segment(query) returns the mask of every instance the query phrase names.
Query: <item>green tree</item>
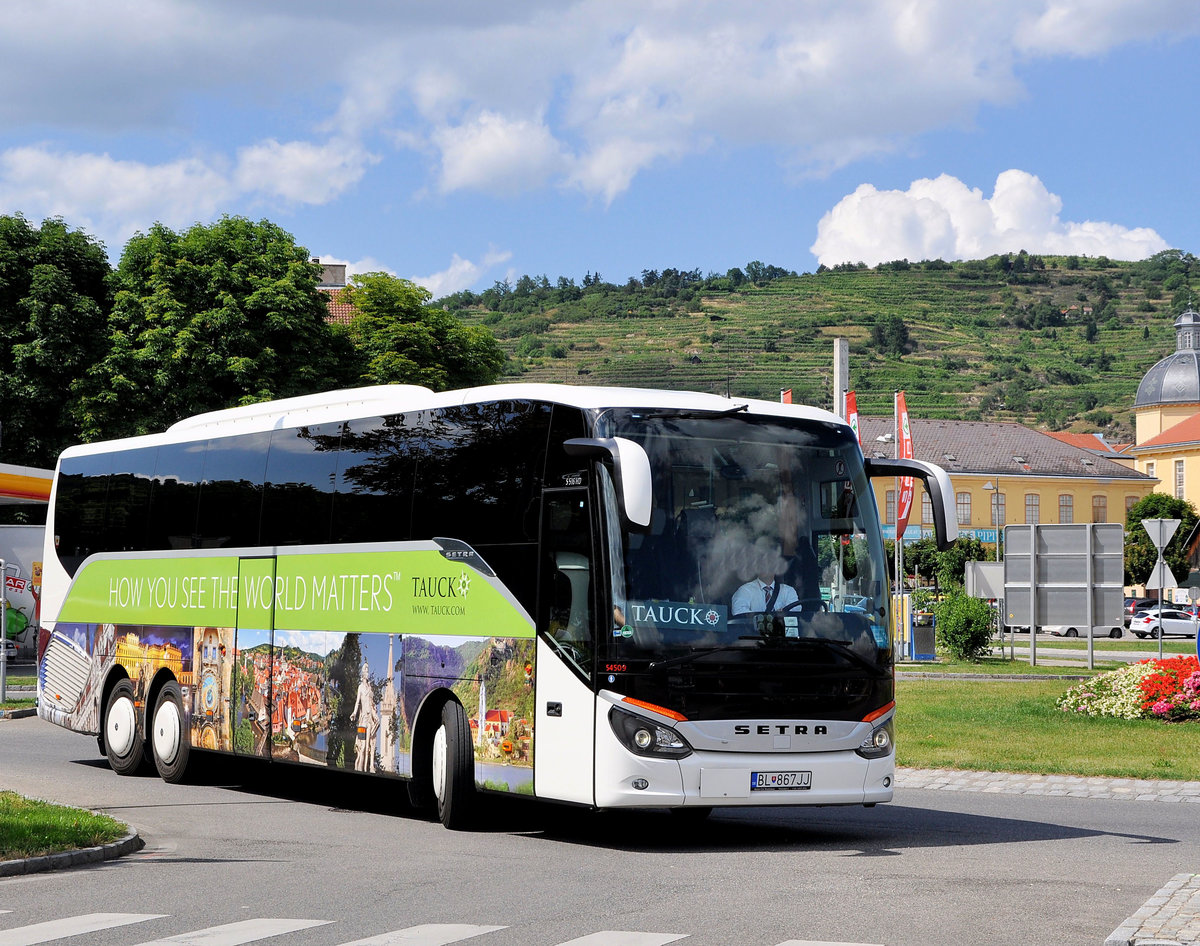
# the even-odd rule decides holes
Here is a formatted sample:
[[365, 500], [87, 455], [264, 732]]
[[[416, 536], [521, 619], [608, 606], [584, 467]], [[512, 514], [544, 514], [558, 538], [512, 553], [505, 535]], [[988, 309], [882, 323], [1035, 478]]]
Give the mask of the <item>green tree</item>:
[[105, 353], [106, 322], [111, 308], [110, 269], [104, 247], [83, 232], [70, 229], [59, 219], [46, 220], [37, 228], [20, 215], [0, 216], [0, 402], [3, 406], [3, 438], [0, 444], [0, 458], [7, 462], [43, 467], [52, 466], [60, 450], [83, 437], [71, 414], [78, 394], [78, 379]]
[[1180, 525], [1164, 551], [1164, 559], [1178, 581], [1183, 582], [1189, 573], [1190, 567], [1186, 543], [1198, 519], [1196, 511], [1189, 501], [1176, 498], [1164, 493], [1151, 493], [1130, 508], [1125, 521], [1124, 580], [1127, 585], [1143, 584], [1150, 575], [1157, 560], [1157, 551], [1141, 522], [1147, 519], [1180, 519]]
[[348, 382], [356, 365], [346, 331], [327, 324], [325, 299], [316, 288], [320, 271], [290, 234], [270, 222], [228, 216], [211, 225], [197, 224], [179, 235], [160, 223], [129, 240], [116, 272], [116, 295], [109, 325], [107, 355], [89, 372], [77, 415], [88, 438], [130, 435], [157, 430], [194, 413], [325, 390]]
[[497, 378], [504, 365], [505, 357], [493, 334], [486, 327], [465, 325], [456, 315], [428, 305], [431, 295], [424, 287], [386, 273], [375, 272], [353, 277], [342, 298], [358, 310], [350, 325], [351, 336], [359, 352], [362, 380], [372, 383], [411, 383], [439, 390], [490, 383]]

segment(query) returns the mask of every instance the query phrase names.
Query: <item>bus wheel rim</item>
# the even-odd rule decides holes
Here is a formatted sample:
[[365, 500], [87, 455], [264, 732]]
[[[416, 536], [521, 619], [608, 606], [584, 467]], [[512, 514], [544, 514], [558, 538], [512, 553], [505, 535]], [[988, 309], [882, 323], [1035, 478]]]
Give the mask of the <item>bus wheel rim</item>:
[[106, 743], [116, 757], [122, 758], [128, 755], [133, 748], [136, 732], [136, 717], [133, 702], [127, 697], [119, 697], [109, 709], [105, 726]]
[[163, 701], [155, 713], [153, 741], [154, 750], [158, 759], [167, 764], [173, 763], [178, 753], [182, 729], [178, 708], [173, 700]]
[[445, 726], [440, 726], [436, 732], [433, 740], [432, 755], [432, 777], [434, 792], [439, 802], [443, 801], [445, 796], [447, 759], [447, 738]]

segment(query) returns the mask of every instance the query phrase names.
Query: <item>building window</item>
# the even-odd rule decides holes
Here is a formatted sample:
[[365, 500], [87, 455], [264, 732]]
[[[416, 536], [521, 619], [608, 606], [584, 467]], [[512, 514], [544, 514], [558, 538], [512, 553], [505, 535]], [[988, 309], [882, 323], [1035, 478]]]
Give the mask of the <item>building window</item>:
[[887, 490], [885, 498], [885, 523], [896, 524], [896, 490]]
[[931, 499], [928, 493], [922, 492], [921, 508], [922, 524], [933, 524], [933, 509]]
[[1174, 494], [1177, 499], [1184, 499], [1184, 460], [1174, 460]]
[[1156, 478], [1155, 465], [1155, 461], [1148, 461], [1145, 465], [1145, 472], [1148, 477], [1152, 478]]
[[1125, 498], [1125, 510], [1126, 516], [1133, 507], [1139, 500], [1137, 496], [1133, 495], [1127, 495]]
[[991, 497], [991, 525], [998, 527], [1003, 527], [1006, 523], [1006, 496], [997, 490], [992, 492]]
[[1026, 524], [1038, 524], [1040, 521], [1040, 494], [1032, 493], [1025, 494], [1025, 520]]
[[1092, 523], [1105, 523], [1108, 521], [1107, 516], [1107, 497], [1103, 495], [1094, 495], [1092, 498]]
[[971, 523], [971, 494], [965, 491], [961, 491], [956, 493], [956, 504], [958, 525], [963, 526], [969, 526]]
[[1059, 494], [1059, 522], [1063, 524], [1068, 524], [1073, 523], [1074, 519], [1073, 514], [1073, 496], [1070, 494]]

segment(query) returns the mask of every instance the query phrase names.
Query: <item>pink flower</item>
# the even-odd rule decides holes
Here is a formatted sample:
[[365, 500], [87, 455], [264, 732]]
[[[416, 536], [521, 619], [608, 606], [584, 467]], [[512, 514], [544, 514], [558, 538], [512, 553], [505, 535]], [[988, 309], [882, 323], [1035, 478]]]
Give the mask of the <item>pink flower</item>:
[[1159, 700], [1151, 707], [1153, 714], [1160, 716], [1165, 716], [1172, 710], [1172, 704], [1165, 700]]

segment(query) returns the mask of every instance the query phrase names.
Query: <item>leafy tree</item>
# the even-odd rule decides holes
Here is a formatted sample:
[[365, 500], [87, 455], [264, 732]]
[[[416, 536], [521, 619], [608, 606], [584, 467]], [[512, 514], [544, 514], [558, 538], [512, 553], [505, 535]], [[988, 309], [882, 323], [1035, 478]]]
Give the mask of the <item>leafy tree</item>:
[[327, 323], [325, 299], [316, 288], [320, 271], [290, 234], [270, 222], [228, 216], [211, 225], [198, 224], [179, 234], [160, 224], [128, 241], [117, 270], [115, 302], [109, 323], [107, 355], [88, 373], [76, 416], [88, 438], [138, 434], [157, 430], [193, 413], [335, 388], [348, 380], [355, 362], [346, 332]]
[[1127, 585], [1143, 584], [1150, 575], [1157, 560], [1157, 551], [1141, 522], [1146, 519], [1179, 519], [1181, 523], [1163, 553], [1168, 566], [1179, 581], [1183, 581], [1188, 575], [1190, 568], [1186, 542], [1197, 522], [1197, 513], [1189, 501], [1158, 492], [1149, 494], [1130, 508], [1125, 521], [1124, 580]]
[[353, 305], [358, 313], [351, 322], [350, 333], [362, 359], [361, 380], [372, 383], [406, 383], [419, 384], [438, 390], [490, 383], [498, 377], [504, 365], [505, 357], [493, 334], [483, 326], [468, 326], [451, 313], [428, 305], [431, 295], [427, 290], [409, 281], [385, 273], [375, 272], [353, 277], [342, 298]]
[[885, 353], [900, 356], [908, 352], [910, 348], [909, 330], [907, 326], [899, 315], [891, 314], [883, 317], [872, 328], [872, 341], [879, 350]]
[[20, 215], [0, 217], [0, 402], [3, 406], [3, 439], [0, 443], [0, 458], [7, 462], [43, 467], [52, 466], [61, 449], [83, 438], [71, 414], [79, 379], [105, 352], [106, 321], [111, 307], [110, 268], [104, 247], [82, 232], [70, 229], [59, 219], [48, 219], [36, 228]]

